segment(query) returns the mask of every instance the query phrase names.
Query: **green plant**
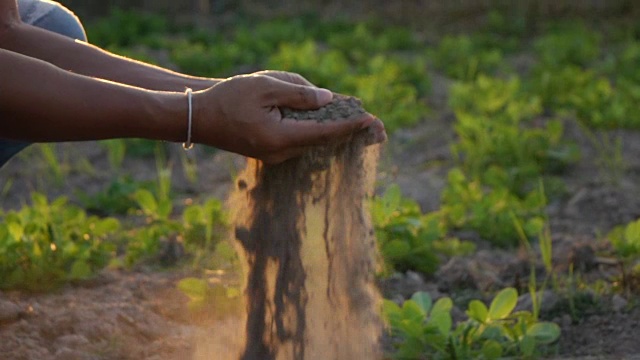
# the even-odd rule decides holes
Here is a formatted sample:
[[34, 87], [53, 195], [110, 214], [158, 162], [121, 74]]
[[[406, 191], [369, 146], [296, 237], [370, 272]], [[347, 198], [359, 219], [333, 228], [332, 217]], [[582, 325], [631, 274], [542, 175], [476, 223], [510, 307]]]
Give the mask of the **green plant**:
[[607, 236], [607, 238], [611, 243], [614, 249], [618, 255], [624, 258], [632, 258], [640, 255], [640, 219], [621, 226], [615, 227]]
[[102, 141], [100, 143], [107, 151], [107, 155], [112, 171], [120, 168], [124, 160], [126, 152], [126, 143], [124, 139], [111, 139]]
[[67, 203], [67, 198], [61, 197], [50, 203], [43, 194], [32, 193], [32, 206], [24, 206], [21, 210], [1, 213], [0, 232], [0, 288], [23, 288], [29, 290], [44, 290], [52, 288], [66, 281], [84, 279], [92, 276], [107, 264], [115, 248], [108, 240], [119, 228], [119, 222], [112, 218], [101, 219], [93, 216], [87, 216], [83, 210]]
[[600, 50], [600, 44], [601, 38], [600, 34], [589, 29], [584, 23], [578, 22], [572, 23], [565, 23], [554, 28], [536, 40], [534, 44], [535, 49], [541, 62], [544, 66], [559, 67], [567, 65], [587, 66], [598, 57]]
[[514, 288], [506, 288], [499, 292], [492, 301], [488, 309], [480, 300], [472, 300], [466, 312], [469, 319], [453, 327], [451, 312], [453, 305], [451, 298], [445, 297], [433, 303], [428, 293], [420, 292], [415, 294], [400, 307], [390, 300], [384, 300], [383, 311], [389, 324], [391, 333], [396, 340], [395, 345], [397, 350], [391, 356], [396, 359], [497, 359], [511, 356], [529, 358], [545, 354], [550, 350], [549, 346], [560, 337], [560, 329], [555, 323], [539, 322], [535, 315], [527, 311], [512, 312], [517, 304], [518, 294]]
[[151, 191], [144, 189], [138, 189], [133, 195], [133, 197], [139, 207], [141, 212], [145, 219], [145, 225], [130, 230], [126, 235], [127, 242], [124, 263], [127, 266], [131, 266], [140, 261], [149, 259], [156, 255], [160, 249], [161, 239], [167, 239], [178, 234], [181, 230], [180, 224], [170, 218], [173, 208], [173, 203], [169, 198], [161, 196], [156, 197]]
[[182, 229], [181, 225], [176, 221], [171, 218], [173, 210], [173, 202], [170, 196], [171, 184], [171, 168], [166, 165], [166, 156], [162, 147], [159, 144], [156, 148], [157, 190], [155, 194], [149, 190], [142, 188], [135, 191], [132, 195], [140, 210], [140, 213], [144, 218], [146, 226], [130, 230], [127, 237], [128, 240], [125, 258], [125, 265], [130, 266], [141, 260], [148, 259], [156, 255], [160, 249], [161, 239], [168, 239], [178, 234]]
[[56, 153], [56, 148], [55, 144], [47, 143], [43, 143], [38, 145], [38, 146], [45, 161], [50, 170], [53, 172], [55, 183], [60, 186], [63, 182], [64, 177], [67, 171], [68, 166], [60, 161]]
[[134, 41], [141, 43], [147, 42], [152, 38], [160, 34], [167, 33], [169, 29], [166, 18], [161, 16], [137, 11], [123, 10], [114, 8], [107, 17], [102, 18], [94, 23], [87, 26], [87, 36], [92, 43], [102, 47], [106, 47], [112, 45], [123, 47], [132, 46]]
[[369, 111], [384, 120], [387, 131], [391, 133], [400, 128], [414, 125], [424, 117], [428, 111], [427, 107], [421, 98], [426, 92], [429, 85], [428, 75], [426, 73], [426, 66], [419, 58], [411, 65], [398, 60], [381, 55], [377, 55], [369, 60], [365, 69], [361, 74], [351, 77], [345, 77], [344, 92], [360, 97]]
[[221, 262], [231, 262], [235, 256], [235, 251], [223, 240], [228, 231], [229, 221], [221, 203], [218, 199], [209, 199], [203, 205], [193, 204], [184, 209], [183, 216], [183, 237], [185, 242], [186, 250], [195, 255], [193, 262], [196, 267], [207, 266], [211, 266]]
[[596, 162], [601, 171], [601, 176], [609, 182], [616, 183], [622, 176], [625, 166], [622, 156], [622, 145], [619, 133], [610, 131], [618, 129], [640, 129], [640, 115], [635, 109], [635, 105], [640, 99], [640, 86], [632, 80], [621, 78], [613, 81], [606, 77], [598, 75], [593, 69], [583, 70], [576, 66], [567, 66], [558, 70], [550, 68], [540, 68], [534, 71], [530, 84], [531, 91], [541, 95], [543, 103], [547, 109], [575, 116], [585, 135], [595, 149], [597, 154]]
[[124, 139], [126, 152], [131, 155], [137, 157], [150, 157], [155, 155], [157, 151], [166, 150], [167, 146], [164, 143], [152, 140], [133, 138], [128, 139]]
[[330, 47], [348, 55], [349, 59], [355, 62], [365, 61], [370, 57], [386, 52], [391, 52], [395, 50], [414, 50], [420, 46], [414, 34], [406, 28], [394, 27], [387, 27], [376, 32], [369, 23], [361, 22], [347, 30], [332, 32], [328, 35], [327, 42]]
[[171, 60], [184, 72], [195, 75], [213, 77], [231, 76], [239, 66], [256, 66], [257, 59], [252, 51], [244, 48], [238, 44], [231, 42], [225, 42], [209, 44], [191, 43], [182, 41], [177, 43], [171, 50]]
[[504, 186], [516, 195], [525, 195], [538, 181], [544, 175], [560, 171], [579, 157], [576, 145], [566, 143], [563, 139], [563, 124], [556, 120], [538, 121], [534, 126], [533, 121], [539, 116], [542, 110], [538, 98], [526, 96], [522, 91], [519, 78], [504, 80], [480, 76], [473, 82], [455, 85], [451, 91], [451, 106], [455, 112], [457, 120], [455, 125], [458, 141], [452, 145], [453, 153], [459, 156], [462, 169], [472, 178], [481, 179], [483, 184], [495, 186]]
[[180, 151], [179, 154], [183, 172], [186, 178], [190, 184], [195, 185], [198, 180], [198, 168], [197, 159], [195, 156], [191, 156], [185, 151]]
[[447, 75], [457, 80], [467, 81], [471, 81], [481, 74], [491, 74], [495, 72], [502, 63], [503, 59], [501, 51], [495, 48], [489, 49], [479, 46], [479, 42], [475, 41], [474, 38], [465, 35], [455, 36], [448, 35], [443, 38], [435, 49], [430, 53], [436, 67]]
[[348, 59], [339, 51], [332, 49], [322, 50], [318, 43], [312, 40], [307, 40], [299, 44], [293, 43], [282, 43], [277, 50], [267, 59], [267, 68], [272, 68], [300, 73], [316, 85], [333, 89], [337, 91], [345, 91], [340, 86], [343, 80], [351, 71], [350, 65]]
[[615, 46], [608, 47], [607, 52], [602, 56], [604, 57], [601, 62], [597, 63], [595, 67], [599, 72], [610, 78], [614, 78], [625, 79], [636, 83], [640, 82], [640, 75], [638, 73], [636, 64], [640, 61], [640, 40], [632, 39], [627, 39], [622, 43]]
[[334, 49], [322, 50], [318, 44], [312, 41], [306, 41], [299, 44], [282, 44], [278, 51], [269, 58], [268, 67], [301, 73], [316, 85], [333, 89], [338, 92], [352, 94], [361, 98], [368, 110], [385, 121], [385, 125], [388, 131], [392, 132], [402, 126], [410, 126], [419, 121], [426, 113], [427, 109], [421, 98], [426, 92], [429, 86], [425, 63], [419, 60], [411, 63], [395, 58], [379, 55], [367, 60], [363, 65], [351, 63], [341, 52]]
[[370, 206], [377, 240], [388, 271], [393, 269], [398, 271], [415, 270], [428, 274], [435, 272], [439, 263], [439, 255], [451, 256], [468, 254], [475, 251], [475, 246], [471, 243], [447, 237], [440, 214], [436, 212], [427, 214], [423, 214], [415, 201], [403, 197], [398, 186], [394, 185], [388, 188], [383, 196], [375, 199]]
[[149, 191], [155, 190], [153, 184], [149, 182], [140, 182], [133, 179], [129, 176], [115, 178], [104, 190], [91, 195], [83, 192], [78, 192], [78, 197], [83, 207], [89, 211], [102, 215], [124, 215], [137, 208], [137, 204], [132, 195], [140, 189], [145, 189]]
[[[442, 199], [442, 211], [448, 228], [463, 228], [475, 230], [484, 239], [499, 247], [508, 247], [517, 245], [519, 240], [518, 230], [514, 224], [514, 217], [524, 224], [524, 228], [527, 235], [534, 236], [538, 235], [544, 222], [544, 210], [546, 203], [546, 198], [543, 192], [538, 189], [530, 191], [523, 199], [514, 194], [502, 185], [492, 186], [483, 185], [481, 181], [468, 178], [459, 168], [455, 168], [449, 172], [446, 187], [443, 192]], [[500, 169], [493, 168], [495, 172], [500, 172]]]
[[491, 10], [487, 15], [485, 23], [481, 31], [473, 36], [474, 42], [483, 48], [490, 49], [499, 49], [504, 53], [511, 53], [521, 48], [527, 34], [527, 24], [526, 19], [523, 13], [519, 11], [504, 12], [496, 10]]

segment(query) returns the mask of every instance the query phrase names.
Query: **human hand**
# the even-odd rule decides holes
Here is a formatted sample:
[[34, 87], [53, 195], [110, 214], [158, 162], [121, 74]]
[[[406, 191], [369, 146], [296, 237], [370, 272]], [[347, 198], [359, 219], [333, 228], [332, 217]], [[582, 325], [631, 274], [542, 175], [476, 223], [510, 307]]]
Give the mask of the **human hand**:
[[331, 142], [348, 140], [350, 136], [369, 127], [373, 131], [375, 140], [379, 143], [387, 139], [383, 123], [370, 114], [365, 114], [356, 120], [319, 123], [282, 118], [279, 106], [303, 110], [318, 108], [330, 102], [333, 94], [325, 89], [318, 89], [298, 74], [275, 71], [265, 71], [252, 74], [236, 76], [222, 81], [211, 88], [194, 94], [194, 121], [192, 134], [194, 141], [211, 145], [270, 163], [278, 163], [303, 154], [310, 146], [325, 145]]

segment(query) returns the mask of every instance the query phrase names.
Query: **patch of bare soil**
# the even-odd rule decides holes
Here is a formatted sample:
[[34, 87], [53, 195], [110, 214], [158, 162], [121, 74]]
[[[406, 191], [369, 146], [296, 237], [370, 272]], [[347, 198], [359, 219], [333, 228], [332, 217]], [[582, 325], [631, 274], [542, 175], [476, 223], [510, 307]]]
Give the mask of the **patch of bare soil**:
[[189, 312], [187, 307], [188, 299], [176, 289], [176, 283], [182, 276], [178, 273], [104, 271], [97, 279], [75, 285], [69, 285], [52, 293], [42, 294], [26, 294], [15, 291], [0, 293], [0, 353], [3, 359], [45, 360], [134, 359], [211, 359], [206, 356], [207, 343], [212, 337], [224, 338], [230, 321], [218, 314], [218, 320], [209, 322], [201, 320], [196, 313]]

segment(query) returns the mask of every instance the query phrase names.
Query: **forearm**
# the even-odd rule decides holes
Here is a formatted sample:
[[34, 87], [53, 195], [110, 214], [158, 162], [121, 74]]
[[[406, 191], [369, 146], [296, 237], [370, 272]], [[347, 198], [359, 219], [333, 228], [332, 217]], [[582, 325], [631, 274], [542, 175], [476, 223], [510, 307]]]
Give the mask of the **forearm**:
[[184, 94], [169, 92], [151, 91], [76, 74], [61, 69], [48, 63], [8, 51], [0, 50], [0, 137], [19, 140], [38, 141], [68, 141], [91, 140], [126, 137], [134, 137], [183, 142], [186, 135], [187, 102]]
[[187, 87], [197, 90], [207, 89], [219, 81], [212, 79], [189, 76], [113, 54], [81, 41], [76, 41], [60, 35], [23, 23], [18, 23], [5, 33], [0, 39], [0, 47], [18, 53], [42, 60], [53, 64], [63, 69], [88, 76], [100, 78], [152, 90], [182, 92]]

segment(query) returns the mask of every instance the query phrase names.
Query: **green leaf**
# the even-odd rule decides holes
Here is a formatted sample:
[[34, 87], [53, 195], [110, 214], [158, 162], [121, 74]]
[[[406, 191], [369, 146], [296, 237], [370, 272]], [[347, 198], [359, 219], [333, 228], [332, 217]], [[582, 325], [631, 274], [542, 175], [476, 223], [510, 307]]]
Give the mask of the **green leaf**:
[[172, 211], [173, 207], [172, 201], [168, 199], [165, 199], [158, 204], [158, 208], [157, 213], [158, 217], [162, 219], [168, 219]]
[[496, 295], [491, 304], [489, 310], [488, 316], [488, 320], [496, 320], [503, 319], [509, 315], [513, 310], [517, 304], [518, 296], [517, 291], [513, 288], [505, 288]]
[[485, 304], [478, 300], [472, 300], [469, 304], [469, 309], [467, 310], [467, 314], [470, 318], [475, 320], [481, 323], [485, 323], [487, 319], [488, 314], [488, 310]]
[[389, 322], [392, 327], [397, 327], [402, 318], [401, 309], [396, 303], [387, 299], [383, 299], [382, 310], [384, 315]]
[[528, 357], [532, 356], [535, 349], [536, 342], [534, 338], [532, 336], [524, 335], [520, 341], [520, 349], [523, 355], [527, 356]]
[[549, 322], [539, 322], [541, 323], [536, 323], [529, 327], [526, 332], [526, 336], [532, 337], [538, 343], [545, 344], [549, 344], [555, 342], [560, 336], [560, 328], [557, 324]]
[[449, 313], [453, 307], [453, 303], [450, 297], [444, 297], [439, 299], [438, 299], [434, 305], [432, 310], [432, 314], [439, 313]]
[[452, 320], [451, 316], [449, 312], [434, 312], [430, 317], [428, 323], [429, 326], [433, 326], [438, 329], [439, 332], [444, 335], [448, 335], [451, 330], [452, 324]]
[[23, 235], [24, 235], [24, 228], [20, 223], [16, 222], [12, 222], [8, 223], [8, 229], [9, 233], [16, 241], [20, 241], [21, 240]]
[[405, 258], [407, 256], [411, 253], [411, 247], [406, 241], [402, 240], [392, 240], [382, 246], [382, 252], [384, 256], [387, 260], [394, 261]]
[[501, 345], [497, 341], [493, 340], [487, 340], [482, 347], [481, 351], [485, 359], [491, 360], [493, 359], [497, 359], [501, 358], [503, 353], [503, 349]]
[[[32, 202], [34, 207], [45, 208], [48, 206], [48, 202], [46, 196], [40, 193], [33, 193], [32, 196]], [[60, 200], [64, 198], [61, 198], [57, 200]]]
[[414, 319], [402, 319], [399, 324], [399, 329], [407, 336], [419, 339], [422, 337], [423, 329], [421, 322], [417, 321]]
[[423, 310], [425, 314], [428, 314], [431, 309], [432, 304], [432, 300], [430, 296], [427, 292], [421, 292], [423, 291], [414, 293], [410, 300], [414, 301]]
[[92, 275], [90, 274], [92, 273], [91, 268], [87, 262], [82, 260], [78, 260], [73, 263], [70, 273], [70, 278], [73, 279], [83, 279], [87, 278]]
[[418, 359], [422, 358], [424, 349], [424, 345], [419, 338], [412, 337], [404, 340], [394, 357], [395, 358], [405, 360], [409, 360]]
[[110, 233], [117, 231], [120, 227], [120, 223], [117, 219], [113, 218], [107, 218], [100, 221], [94, 222], [93, 234], [96, 236], [103, 236]]
[[134, 198], [138, 204], [145, 214], [150, 215], [156, 215], [158, 209], [158, 205], [153, 195], [149, 190], [143, 189], [139, 189], [134, 193]]
[[402, 308], [402, 315], [403, 319], [407, 319], [421, 321], [425, 318], [426, 314], [420, 306], [415, 302], [411, 300], [404, 301]]
[[439, 299], [434, 305], [432, 309], [431, 314], [429, 318], [428, 324], [436, 327], [441, 333], [445, 335], [449, 333], [451, 329], [452, 325], [452, 319], [450, 314], [453, 304], [451, 299], [447, 297]]
[[185, 209], [183, 213], [183, 219], [185, 226], [188, 224], [191, 226], [198, 223], [204, 222], [204, 215], [202, 207], [193, 205], [195, 206], [190, 206]]

